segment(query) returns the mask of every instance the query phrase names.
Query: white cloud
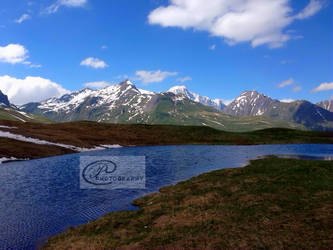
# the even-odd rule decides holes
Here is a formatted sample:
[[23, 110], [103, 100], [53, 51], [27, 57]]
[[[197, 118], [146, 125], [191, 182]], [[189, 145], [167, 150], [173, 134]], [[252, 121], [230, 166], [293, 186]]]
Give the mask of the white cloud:
[[48, 79], [43, 78], [39, 77], [28, 76], [24, 79], [20, 79], [12, 77], [6, 75], [4, 76], [0, 76], [0, 88], [3, 93], [7, 95], [10, 101], [11, 102], [18, 105], [24, 104], [30, 102], [37, 102], [53, 97], [58, 97], [68, 92], [69, 92], [60, 85]]
[[280, 88], [290, 85], [294, 84], [295, 82], [293, 78], [289, 78], [289, 79], [282, 82], [277, 86]]
[[211, 50], [215, 50], [216, 49], [216, 45], [214, 44], [210, 46], [209, 49]]
[[140, 71], [136, 71], [135, 75], [139, 78], [138, 79], [142, 81], [142, 83], [147, 84], [155, 82], [160, 82], [170, 76], [174, 76], [178, 74], [178, 72], [170, 72], [158, 70], [156, 71], [152, 71], [138, 70]]
[[185, 29], [191, 28], [209, 32], [211, 35], [223, 38], [230, 46], [242, 42], [251, 42], [252, 47], [254, 47], [265, 44], [272, 48], [281, 47], [287, 41], [293, 38], [293, 35], [283, 30], [292, 23], [295, 19], [303, 19], [311, 16], [320, 10], [319, 5], [323, 6], [319, 0], [311, 0], [309, 4], [298, 14], [292, 15], [293, 10], [289, 0], [193, 0], [170, 0], [170, 4], [165, 7], [159, 7], [151, 12], [148, 17], [149, 23], [160, 25], [163, 27], [179, 27]]
[[84, 84], [84, 86], [90, 88], [94, 88], [99, 89], [104, 88], [111, 85], [109, 84], [111, 83], [104, 81], [98, 81], [94, 82], [88, 82]]
[[191, 81], [193, 79], [189, 76], [184, 76], [186, 77], [181, 77], [177, 79], [177, 82], [179, 82], [183, 83], [189, 81]]
[[94, 68], [104, 68], [109, 66], [104, 61], [97, 58], [90, 57], [88, 58], [87, 58], [82, 61], [81, 61], [80, 65], [85, 66], [91, 67]]
[[86, 4], [88, 0], [57, 0], [56, 2], [51, 5], [47, 8], [46, 8], [45, 12], [49, 14], [57, 12], [61, 6], [70, 7], [82, 7]]
[[280, 102], [289, 103], [296, 101], [293, 99], [281, 99]]
[[15, 20], [16, 23], [21, 23], [29, 19], [31, 19], [31, 16], [28, 14], [23, 14], [21, 17]]
[[302, 86], [295, 86], [292, 90], [295, 92], [297, 92], [301, 90], [302, 90]]
[[294, 17], [297, 19], [304, 19], [310, 17], [314, 15], [318, 12], [323, 8], [323, 2], [318, 0], [311, 0], [309, 4], [298, 14]]
[[235, 99], [221, 99], [223, 103], [223, 104], [228, 105]]
[[324, 82], [326, 83], [321, 83], [320, 85], [313, 89], [312, 90], [311, 92], [325, 91], [329, 90], [333, 90], [333, 82]]
[[28, 57], [28, 50], [23, 46], [19, 44], [8, 44], [7, 46], [3, 46], [5, 47], [0, 46], [0, 62], [10, 63], [13, 64], [20, 63], [24, 63], [25, 61]]
[[102, 49], [104, 50], [108, 48], [108, 46], [106, 45], [102, 45], [101, 48]]

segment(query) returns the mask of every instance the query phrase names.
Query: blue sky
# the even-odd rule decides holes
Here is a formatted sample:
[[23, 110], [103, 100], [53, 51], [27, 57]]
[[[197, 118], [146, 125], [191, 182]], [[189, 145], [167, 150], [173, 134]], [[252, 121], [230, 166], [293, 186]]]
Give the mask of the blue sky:
[[190, 90], [209, 97], [231, 100], [245, 90], [256, 90], [277, 99], [306, 99], [313, 102], [331, 98], [333, 86], [333, 7], [331, 1], [307, 0], [236, 0], [230, 7], [234, 13], [228, 13], [224, 7], [225, 0], [211, 0], [216, 6], [207, 6], [204, 0], [144, 0], [140, 1], [126, 0], [47, 0], [43, 1], [31, 0], [0, 0], [0, 90], [7, 94], [14, 103], [21, 104], [28, 101], [35, 101], [54, 95], [59, 95], [68, 90], [72, 91], [81, 89], [85, 86], [113, 84], [128, 77], [140, 88], [155, 91], [164, 91], [174, 85], [186, 85]]

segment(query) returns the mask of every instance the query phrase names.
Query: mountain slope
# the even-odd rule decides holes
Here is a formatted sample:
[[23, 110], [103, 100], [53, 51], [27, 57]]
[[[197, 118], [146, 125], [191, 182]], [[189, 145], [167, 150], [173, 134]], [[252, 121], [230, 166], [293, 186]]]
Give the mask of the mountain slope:
[[212, 107], [220, 111], [222, 111], [225, 107], [225, 105], [221, 99], [215, 99], [213, 100], [208, 97], [204, 96], [200, 96], [200, 95], [190, 91], [191, 90], [188, 90], [186, 86], [182, 85], [180, 86], [175, 86], [171, 88], [166, 92], [170, 92], [173, 93], [176, 95], [181, 95], [185, 96], [191, 100], [202, 104], [208, 106]]
[[302, 100], [289, 103], [284, 103], [254, 91], [245, 91], [226, 107], [222, 112], [230, 115], [239, 117], [252, 116], [264, 116], [288, 122], [301, 124], [310, 129], [322, 130], [323, 129], [333, 129], [333, 113], [330, 112], [318, 106], [307, 101]]
[[317, 103], [315, 104], [331, 112], [333, 112], [333, 100], [327, 100], [323, 101]]
[[38, 103], [33, 103], [27, 104], [21, 107], [22, 111], [45, 116], [52, 120], [61, 122], [66, 121], [88, 120], [101, 122], [122, 123], [163, 124], [208, 126], [223, 130], [234, 131], [247, 131], [273, 127], [296, 128], [305, 129], [302, 126], [263, 117], [247, 118], [237, 118], [223, 114], [215, 109], [192, 100], [184, 95], [175, 94], [170, 92], [160, 93], [153, 93], [137, 89], [130, 81], [127, 81], [99, 90], [86, 89], [68, 94], [58, 98], [54, 98]]
[[10, 103], [7, 96], [0, 91], [0, 120], [8, 120], [26, 122], [49, 122], [48, 119], [34, 115], [18, 110], [15, 106]]

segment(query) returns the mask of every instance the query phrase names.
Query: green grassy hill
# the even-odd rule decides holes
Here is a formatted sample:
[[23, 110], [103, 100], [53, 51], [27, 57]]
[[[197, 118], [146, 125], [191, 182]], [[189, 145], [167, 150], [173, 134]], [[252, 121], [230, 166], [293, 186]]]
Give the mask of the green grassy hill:
[[0, 120], [9, 120], [13, 121], [30, 122], [48, 123], [52, 122], [50, 120], [42, 116], [41, 116], [30, 114], [16, 110], [16, 109], [8, 107], [2, 108], [4, 107], [0, 107]]

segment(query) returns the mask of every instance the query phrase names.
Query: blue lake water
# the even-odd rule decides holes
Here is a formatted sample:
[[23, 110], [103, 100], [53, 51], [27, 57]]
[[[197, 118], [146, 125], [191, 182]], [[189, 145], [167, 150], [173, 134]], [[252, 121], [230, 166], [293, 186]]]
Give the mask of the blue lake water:
[[[137, 209], [130, 204], [134, 199], [149, 193], [157, 191], [160, 187], [188, 179], [201, 173], [219, 169], [244, 166], [250, 159], [271, 154], [304, 158], [333, 158], [333, 145], [319, 144], [292, 144], [288, 145], [231, 146], [162, 146], [140, 147], [128, 147], [54, 157], [28, 161], [7, 163], [0, 165], [0, 249], [34, 249], [43, 245], [48, 237], [63, 231], [68, 227], [82, 224], [98, 218], [108, 212], [126, 209]], [[79, 167], [80, 161], [80, 156], [146, 156], [146, 189], [120, 189], [114, 190], [80, 189], [80, 171]]]

